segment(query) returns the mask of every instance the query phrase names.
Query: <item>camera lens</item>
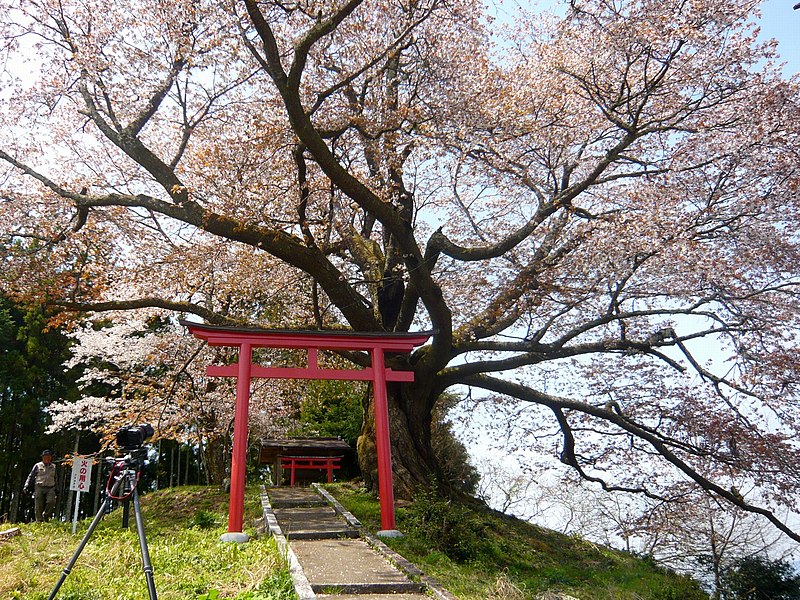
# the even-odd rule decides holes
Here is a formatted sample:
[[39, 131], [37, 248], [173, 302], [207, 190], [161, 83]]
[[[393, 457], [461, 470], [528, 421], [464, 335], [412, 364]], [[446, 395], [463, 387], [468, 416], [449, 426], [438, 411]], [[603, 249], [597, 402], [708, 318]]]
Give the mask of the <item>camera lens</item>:
[[141, 447], [146, 441], [154, 435], [154, 428], [148, 424], [141, 424], [143, 425], [123, 427], [116, 433], [116, 442], [119, 447], [126, 449], [133, 449]]

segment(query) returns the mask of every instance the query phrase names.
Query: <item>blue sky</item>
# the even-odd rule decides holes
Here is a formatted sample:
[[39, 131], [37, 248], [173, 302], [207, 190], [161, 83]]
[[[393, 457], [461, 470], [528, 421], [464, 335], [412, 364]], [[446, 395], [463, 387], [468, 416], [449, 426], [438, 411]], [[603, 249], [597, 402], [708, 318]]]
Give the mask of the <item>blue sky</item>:
[[[800, 72], [800, 9], [795, 11], [792, 7], [800, 0], [766, 0], [762, 5], [762, 18], [760, 22], [762, 39], [775, 38], [779, 44], [779, 53], [785, 65], [784, 74], [787, 78]], [[495, 14], [500, 23], [513, 20], [515, 6], [527, 6], [536, 5], [540, 7], [554, 9], [558, 12], [557, 6], [565, 0], [485, 0], [490, 11]]]
[[800, 10], [793, 10], [792, 6], [799, 0], [767, 0], [762, 6], [761, 34], [762, 38], [775, 38], [779, 44], [779, 52], [783, 61], [787, 63], [784, 69], [784, 75], [789, 76], [800, 73]]

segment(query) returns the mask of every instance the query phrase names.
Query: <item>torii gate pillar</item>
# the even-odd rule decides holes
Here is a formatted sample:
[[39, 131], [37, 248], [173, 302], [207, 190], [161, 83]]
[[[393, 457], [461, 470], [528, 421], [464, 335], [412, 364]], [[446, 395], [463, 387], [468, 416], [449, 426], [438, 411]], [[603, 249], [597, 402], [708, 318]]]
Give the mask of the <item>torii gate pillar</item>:
[[[250, 384], [253, 377], [309, 379], [361, 380], [372, 382], [375, 402], [375, 422], [381, 516], [382, 536], [399, 535], [395, 528], [394, 498], [387, 393], [387, 381], [413, 382], [414, 372], [392, 370], [385, 367], [385, 352], [406, 353], [427, 341], [433, 332], [407, 333], [365, 333], [341, 331], [299, 331], [225, 327], [206, 325], [181, 320], [181, 324], [193, 335], [213, 346], [239, 347], [238, 364], [220, 366], [209, 365], [206, 372], [210, 376], [237, 377], [237, 385], [234, 427], [228, 531], [226, 539], [237, 542], [246, 537], [242, 532], [248, 433]], [[298, 368], [280, 367], [266, 367], [252, 364], [252, 350], [257, 347], [306, 349], [308, 353], [307, 366]], [[353, 370], [319, 368], [318, 361], [318, 349], [331, 350], [369, 351], [372, 363], [371, 367]]]
[[251, 384], [252, 356], [252, 346], [248, 343], [241, 343], [239, 351], [236, 399], [233, 436], [234, 440], [232, 454], [228, 533], [242, 533], [244, 497], [246, 478], [247, 446], [249, 423], [249, 399]]

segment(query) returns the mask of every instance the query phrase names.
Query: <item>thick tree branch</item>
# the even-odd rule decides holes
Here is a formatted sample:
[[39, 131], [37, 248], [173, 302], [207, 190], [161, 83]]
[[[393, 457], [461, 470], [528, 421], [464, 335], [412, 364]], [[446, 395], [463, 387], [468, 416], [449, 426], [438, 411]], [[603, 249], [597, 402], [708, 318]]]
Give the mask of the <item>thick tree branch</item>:
[[178, 56], [173, 62], [168, 73], [163, 82], [154, 92], [148, 101], [145, 107], [125, 128], [126, 133], [131, 136], [137, 136], [148, 122], [155, 115], [168, 93], [175, 83], [178, 75], [187, 64], [185, 58]]
[[243, 223], [238, 220], [205, 209], [190, 199], [178, 205], [143, 194], [133, 195], [118, 194], [92, 195], [77, 194], [64, 189], [42, 174], [0, 151], [0, 157], [37, 180], [60, 196], [73, 201], [79, 210], [109, 206], [138, 207], [162, 214], [212, 234], [268, 252], [287, 263], [312, 275], [326, 291], [331, 299], [339, 308], [354, 328], [366, 331], [374, 330], [376, 325], [368, 304], [353, 288], [345, 283], [343, 274], [316, 247], [309, 247], [301, 240], [284, 232]]
[[207, 322], [214, 325], [242, 326], [243, 321], [224, 316], [195, 303], [183, 301], [172, 301], [156, 297], [144, 297], [144, 298], [85, 303], [60, 301], [52, 301], [51, 304], [69, 311], [84, 313], [132, 310], [146, 308], [160, 308], [176, 312], [193, 314], [202, 318]]
[[[287, 85], [295, 91], [298, 91], [311, 47], [322, 38], [332, 33], [364, 0], [350, 0], [344, 3], [339, 10], [316, 24], [305, 33], [294, 45], [294, 60], [287, 77]], [[246, 0], [247, 5], [252, 0]]]
[[580, 235], [559, 245], [559, 239], [569, 220], [569, 213], [564, 211], [555, 216], [546, 235], [534, 252], [527, 265], [518, 269], [514, 279], [498, 290], [490, 302], [469, 321], [454, 333], [455, 344], [458, 346], [471, 340], [479, 340], [496, 335], [513, 325], [522, 309], [518, 304], [524, 296], [534, 293], [540, 289], [539, 275], [547, 269], [552, 268], [575, 248], [581, 239]]
[[[113, 127], [106, 122], [96, 105], [87, 84], [89, 74], [84, 70], [78, 85], [82, 97], [86, 106], [86, 113], [92, 121], [106, 138], [123, 151], [126, 155], [152, 175], [158, 184], [177, 202], [182, 202], [186, 200], [187, 192], [185, 187], [172, 168], [154, 154], [137, 136], [138, 131], [128, 128], [119, 129], [119, 125]], [[142, 116], [146, 115], [146, 110]]]
[[431, 253], [442, 253], [455, 259], [468, 262], [492, 259], [502, 256], [517, 246], [531, 235], [544, 221], [558, 210], [558, 206], [551, 204], [539, 208], [534, 216], [520, 228], [503, 239], [491, 245], [479, 247], [469, 247], [458, 245], [451, 241], [442, 232], [440, 228], [433, 233], [428, 243]]
[[361, 3], [357, 0], [349, 2], [319, 29], [314, 29], [305, 36], [290, 70], [291, 82], [284, 73], [273, 31], [261, 12], [255, 0], [244, 0], [253, 25], [264, 43], [268, 72], [282, 98], [292, 129], [323, 171], [338, 188], [367, 212], [377, 218], [396, 239], [408, 272], [415, 284], [415, 290], [427, 307], [434, 328], [441, 332], [434, 344], [436, 350], [428, 354], [427, 358], [441, 365], [446, 363], [452, 328], [452, 314], [445, 301], [441, 290], [429, 271], [414, 237], [411, 223], [403, 218], [393, 205], [378, 196], [339, 163], [304, 109], [298, 87], [300, 82], [307, 52], [313, 44], [334, 29], [329, 26], [339, 24]]
[[280, 52], [272, 30], [258, 6], [256, 0], [243, 0], [246, 10], [253, 25], [262, 42], [264, 50], [264, 55], [259, 54], [252, 45], [248, 43], [248, 47], [268, 74], [280, 89], [286, 86], [287, 75], [283, 68], [281, 61]]
[[561, 430], [563, 437], [563, 444], [560, 457], [561, 462], [571, 467], [578, 473], [581, 478], [591, 482], [600, 484], [603, 490], [607, 492], [620, 492], [640, 494], [652, 499], [662, 501], [668, 501], [666, 497], [654, 493], [644, 487], [637, 487], [621, 486], [610, 484], [605, 480], [599, 477], [591, 475], [583, 468], [576, 454], [576, 446], [573, 432], [565, 415], [563, 409], [556, 407], [551, 407]]
[[67, 190], [42, 174], [16, 159], [2, 150], [0, 150], [0, 159], [4, 160], [26, 175], [35, 179], [62, 198], [77, 201], [81, 199], [81, 195], [75, 193]]
[[617, 412], [578, 401], [546, 394], [521, 385], [484, 375], [476, 375], [463, 378], [460, 383], [494, 392], [547, 407], [554, 411], [570, 410], [586, 414], [611, 424], [645, 442], [663, 459], [674, 466], [685, 476], [693, 481], [703, 489], [716, 495], [743, 510], [764, 516], [778, 529], [794, 540], [800, 542], [800, 534], [781, 521], [772, 511], [749, 503], [740, 495], [722, 487], [703, 475], [672, 451], [664, 440], [649, 430]]

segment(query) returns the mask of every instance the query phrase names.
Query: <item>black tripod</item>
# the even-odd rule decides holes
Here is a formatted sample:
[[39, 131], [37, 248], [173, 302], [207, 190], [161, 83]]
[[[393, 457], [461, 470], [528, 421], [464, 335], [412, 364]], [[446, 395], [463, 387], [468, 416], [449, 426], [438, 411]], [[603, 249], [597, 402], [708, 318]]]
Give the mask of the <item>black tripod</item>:
[[127, 501], [132, 496], [137, 531], [146, 581], [150, 600], [157, 600], [157, 596], [153, 576], [153, 572], [146, 540], [137, 487], [138, 480], [143, 461], [141, 456], [142, 450], [140, 449], [120, 459], [108, 459], [114, 462], [106, 487], [106, 497], [84, 536], [49, 596], [47, 600], [53, 600], [64, 581], [70, 573], [78, 558], [112, 500], [120, 500]]

